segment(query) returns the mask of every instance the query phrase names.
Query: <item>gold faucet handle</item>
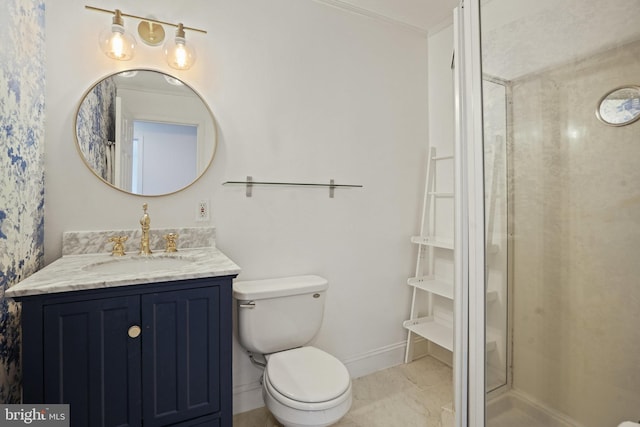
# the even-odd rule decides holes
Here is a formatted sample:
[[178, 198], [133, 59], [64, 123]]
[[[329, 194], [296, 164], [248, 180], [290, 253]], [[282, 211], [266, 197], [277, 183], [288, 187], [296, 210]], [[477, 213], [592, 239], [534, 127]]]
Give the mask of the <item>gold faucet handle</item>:
[[114, 236], [109, 238], [109, 242], [113, 242], [114, 244], [113, 246], [111, 255], [114, 256], [121, 256], [125, 255], [125, 250], [124, 243], [128, 238], [128, 236]]
[[169, 233], [165, 235], [163, 235], [163, 237], [166, 241], [165, 253], [166, 252], [177, 252], [177, 240], [179, 236], [177, 233]]

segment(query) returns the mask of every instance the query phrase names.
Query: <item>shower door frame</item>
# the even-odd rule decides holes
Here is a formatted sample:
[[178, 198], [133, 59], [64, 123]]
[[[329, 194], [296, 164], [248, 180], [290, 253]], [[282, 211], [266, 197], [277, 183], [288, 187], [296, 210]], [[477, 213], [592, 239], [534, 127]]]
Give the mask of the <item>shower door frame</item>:
[[455, 417], [456, 427], [485, 427], [486, 388], [485, 384], [486, 310], [485, 275], [485, 226], [482, 77], [480, 37], [480, 0], [461, 0], [460, 5], [454, 12], [455, 78], [455, 118], [456, 130], [455, 153], [456, 162], [455, 267], [454, 301], [455, 305]]

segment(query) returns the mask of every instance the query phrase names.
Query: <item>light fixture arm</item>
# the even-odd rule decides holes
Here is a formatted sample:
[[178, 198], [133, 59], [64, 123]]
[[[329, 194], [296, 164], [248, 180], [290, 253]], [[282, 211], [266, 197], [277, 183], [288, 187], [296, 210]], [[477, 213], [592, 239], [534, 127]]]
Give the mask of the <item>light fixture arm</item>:
[[114, 15], [114, 21], [117, 15], [122, 22], [122, 17], [128, 17], [145, 21], [156, 23], [158, 24], [171, 26], [176, 28], [180, 28], [180, 27], [184, 30], [194, 31], [206, 34], [207, 31], [200, 29], [192, 27], [183, 26], [181, 23], [177, 24], [139, 16], [125, 13], [117, 9], [115, 10], [111, 10], [85, 5], [85, 8], [91, 10], [110, 14]]

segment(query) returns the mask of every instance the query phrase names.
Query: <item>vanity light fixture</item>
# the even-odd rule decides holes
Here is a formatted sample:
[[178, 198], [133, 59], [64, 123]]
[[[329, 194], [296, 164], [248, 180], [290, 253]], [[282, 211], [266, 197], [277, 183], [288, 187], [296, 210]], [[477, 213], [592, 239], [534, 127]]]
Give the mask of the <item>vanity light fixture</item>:
[[140, 20], [138, 27], [138, 35], [144, 43], [150, 46], [159, 46], [166, 39], [163, 24], [177, 28], [175, 38], [167, 40], [163, 48], [163, 52], [168, 65], [174, 69], [187, 70], [194, 64], [196, 57], [195, 49], [191, 43], [187, 43], [184, 30], [208, 33], [204, 30], [185, 26], [181, 23], [176, 24], [172, 23], [125, 13], [118, 9], [112, 10], [104, 9], [86, 5], [86, 9], [115, 15], [111, 26], [100, 34], [100, 46], [102, 51], [112, 59], [123, 60], [129, 60], [133, 58], [136, 46], [136, 39], [129, 33], [125, 32], [122, 16]]

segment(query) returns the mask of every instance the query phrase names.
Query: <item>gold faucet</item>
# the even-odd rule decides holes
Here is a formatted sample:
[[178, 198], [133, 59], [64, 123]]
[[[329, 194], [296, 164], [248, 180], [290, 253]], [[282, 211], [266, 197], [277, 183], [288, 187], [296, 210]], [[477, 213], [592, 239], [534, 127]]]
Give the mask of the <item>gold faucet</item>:
[[140, 220], [140, 222], [142, 229], [142, 233], [140, 246], [140, 250], [139, 255], [148, 255], [152, 253], [149, 243], [149, 239], [150, 233], [149, 234], [151, 220], [147, 212], [148, 205], [144, 202], [143, 207], [144, 213]]

